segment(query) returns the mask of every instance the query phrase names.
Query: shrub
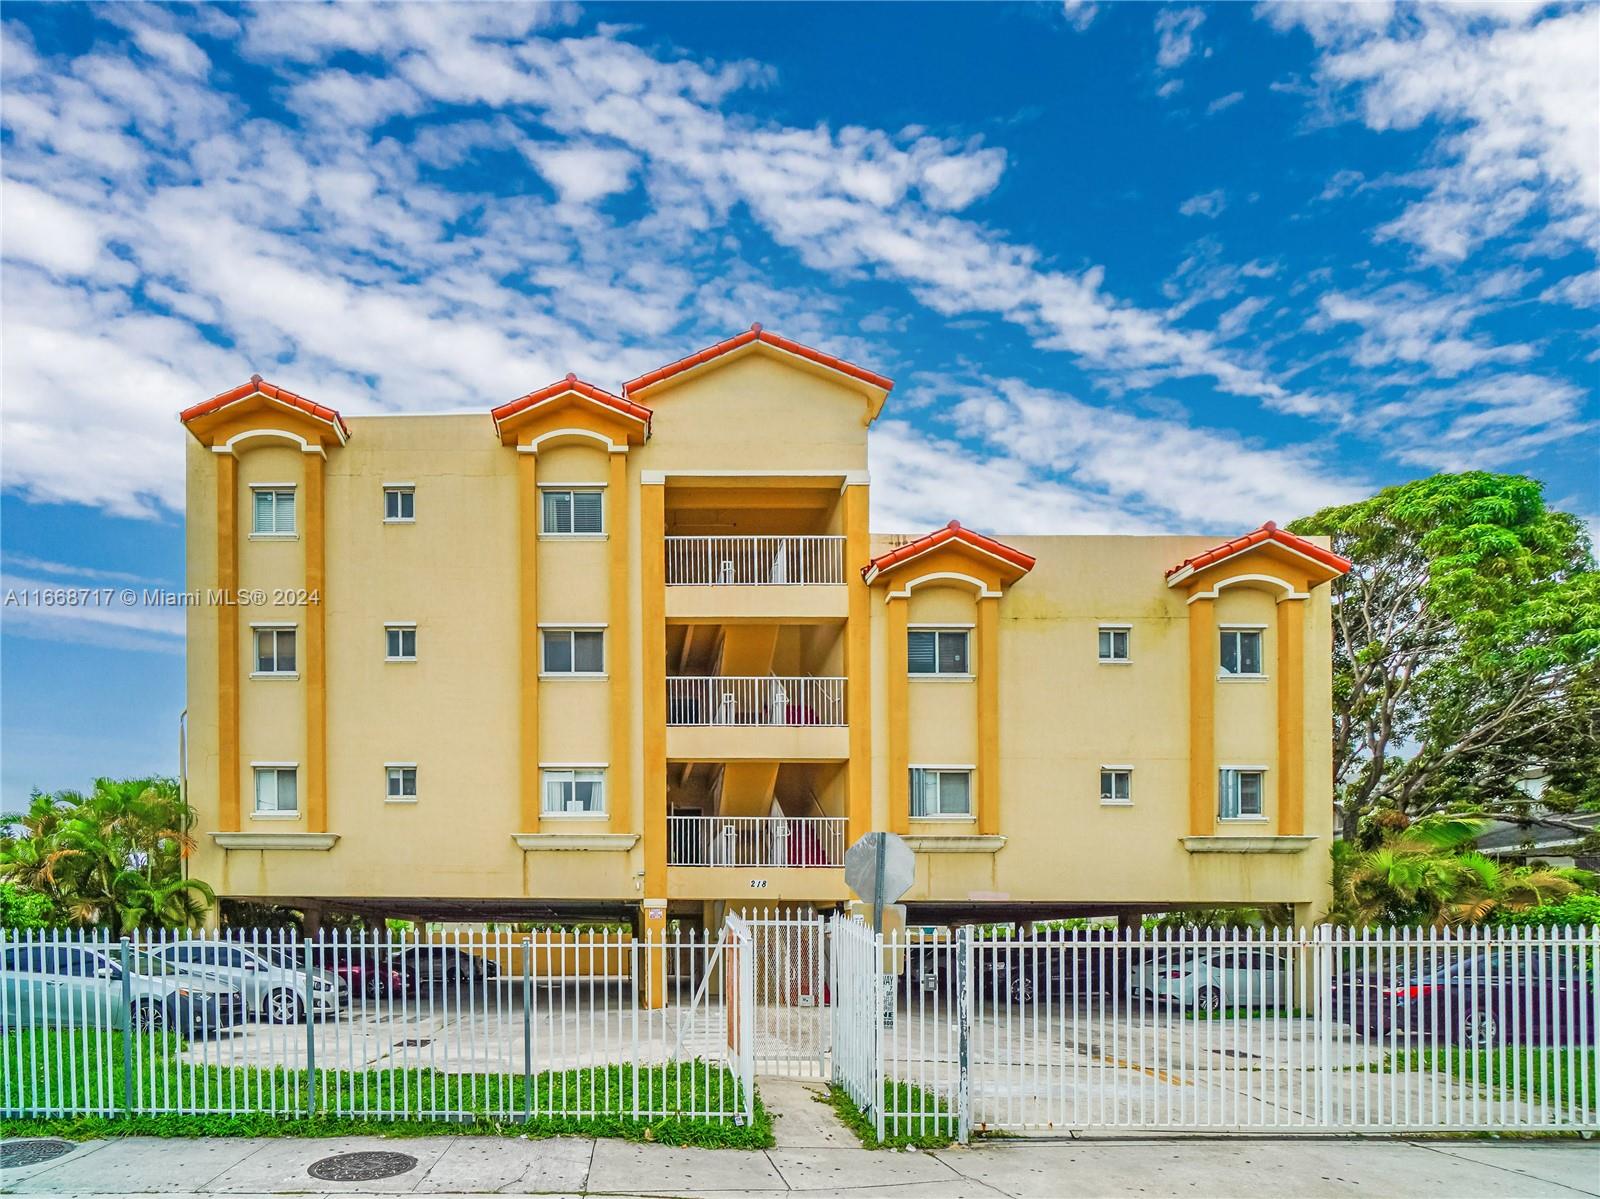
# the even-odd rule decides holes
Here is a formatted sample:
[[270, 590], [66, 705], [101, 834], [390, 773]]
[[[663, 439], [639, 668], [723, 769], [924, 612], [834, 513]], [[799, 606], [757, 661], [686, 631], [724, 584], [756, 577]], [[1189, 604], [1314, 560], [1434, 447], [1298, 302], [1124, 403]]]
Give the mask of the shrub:
[[59, 915], [47, 896], [10, 883], [0, 883], [0, 928], [26, 930], [52, 927], [59, 923]]
[[1573, 926], [1600, 926], [1600, 894], [1576, 894], [1554, 903], [1543, 904], [1526, 910], [1503, 913], [1496, 921], [1497, 925], [1550, 928]]

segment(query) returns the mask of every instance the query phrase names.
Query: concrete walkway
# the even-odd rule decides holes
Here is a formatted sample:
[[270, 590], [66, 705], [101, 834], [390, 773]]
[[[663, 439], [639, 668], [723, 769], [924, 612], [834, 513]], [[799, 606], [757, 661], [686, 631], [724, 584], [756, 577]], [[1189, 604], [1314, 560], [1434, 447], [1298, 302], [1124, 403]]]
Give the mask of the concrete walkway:
[[[1071, 1199], [1082, 1196], [1270, 1196], [1274, 1199], [1350, 1195], [1513, 1199], [1549, 1196], [1600, 1196], [1600, 1147], [1590, 1143], [1299, 1139], [1270, 1140], [1181, 1138], [1051, 1142], [1003, 1142], [930, 1153], [879, 1153], [840, 1143], [776, 1148], [766, 1152], [704, 1150], [569, 1138], [535, 1141], [475, 1137], [398, 1139], [365, 1138], [164, 1140], [139, 1138], [84, 1143], [53, 1162], [0, 1170], [0, 1193], [86, 1196], [339, 1194], [705, 1196], [711, 1199], [753, 1199], [774, 1196], [945, 1199]], [[328, 1156], [359, 1151], [402, 1152], [417, 1163], [398, 1176], [367, 1183], [319, 1182], [307, 1169]], [[812, 1140], [827, 1133], [796, 1126], [793, 1136]]]

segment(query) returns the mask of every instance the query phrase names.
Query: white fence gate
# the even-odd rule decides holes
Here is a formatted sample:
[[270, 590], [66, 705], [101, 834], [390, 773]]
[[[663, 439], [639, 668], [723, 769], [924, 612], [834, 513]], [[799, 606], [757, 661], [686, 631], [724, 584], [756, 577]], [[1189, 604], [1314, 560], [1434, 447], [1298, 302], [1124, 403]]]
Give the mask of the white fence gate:
[[753, 941], [754, 1054], [757, 1074], [819, 1079], [828, 1078], [831, 1035], [830, 1019], [829, 922], [816, 915], [786, 910], [777, 915], [752, 918], [745, 922]]
[[971, 929], [875, 936], [858, 921], [834, 922], [833, 1078], [873, 1120], [881, 1135], [1002, 1130], [1016, 1133], [1085, 1130], [1378, 1132], [1600, 1129], [1600, 1097], [1596, 1088], [1596, 1033], [1600, 1026], [1600, 929], [1344, 930], [1063, 930], [1017, 938]]

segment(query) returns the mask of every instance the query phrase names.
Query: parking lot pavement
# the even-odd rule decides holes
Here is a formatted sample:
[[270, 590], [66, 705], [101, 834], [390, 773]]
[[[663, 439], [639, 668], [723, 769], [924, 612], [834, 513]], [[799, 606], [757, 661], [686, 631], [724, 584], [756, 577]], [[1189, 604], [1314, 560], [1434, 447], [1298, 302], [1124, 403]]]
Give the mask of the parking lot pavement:
[[[331, 1195], [345, 1194], [703, 1196], [707, 1199], [753, 1199], [783, 1195], [869, 1199], [1073, 1199], [1091, 1196], [1271, 1196], [1281, 1199], [1359, 1195], [1488, 1199], [1600, 1196], [1600, 1144], [1574, 1141], [1422, 1141], [1363, 1139], [1129, 1138], [1102, 1141], [1002, 1142], [928, 1153], [890, 1153], [835, 1146], [758, 1151], [704, 1150], [571, 1138], [538, 1141], [457, 1137], [394, 1139], [363, 1137], [308, 1140], [159, 1140], [139, 1138], [87, 1143], [51, 1163], [0, 1171], [0, 1192], [103, 1197], [161, 1193], [172, 1196]], [[400, 1153], [415, 1161], [396, 1175], [367, 1182], [325, 1181], [308, 1172], [313, 1164], [338, 1155], [363, 1152]]]

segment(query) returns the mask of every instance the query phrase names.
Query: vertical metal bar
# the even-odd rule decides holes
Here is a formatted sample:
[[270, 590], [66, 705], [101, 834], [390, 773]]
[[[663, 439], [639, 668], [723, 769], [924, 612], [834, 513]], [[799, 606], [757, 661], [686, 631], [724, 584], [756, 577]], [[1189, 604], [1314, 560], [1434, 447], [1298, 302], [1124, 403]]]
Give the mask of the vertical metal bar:
[[132, 1006], [132, 980], [133, 968], [132, 947], [129, 938], [122, 937], [120, 943], [122, 1007], [125, 1021], [123, 1041], [123, 1080], [122, 1095], [124, 1116], [131, 1116], [134, 1104], [134, 1081], [135, 1075], [133, 1038], [136, 1034], [136, 1023]]
[[317, 1108], [316, 1079], [315, 993], [312, 983], [312, 956], [309, 943], [302, 938], [300, 944], [304, 952], [303, 977], [304, 1001], [301, 1006], [306, 1035], [305, 1112], [308, 1118], [315, 1116]]
[[958, 929], [955, 950], [957, 973], [956, 985], [957, 1045], [958, 1068], [957, 1085], [957, 1130], [959, 1142], [965, 1144], [970, 1141], [972, 1114], [970, 1064], [970, 1006], [973, 948], [970, 924]]

